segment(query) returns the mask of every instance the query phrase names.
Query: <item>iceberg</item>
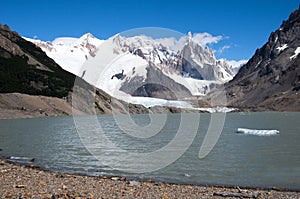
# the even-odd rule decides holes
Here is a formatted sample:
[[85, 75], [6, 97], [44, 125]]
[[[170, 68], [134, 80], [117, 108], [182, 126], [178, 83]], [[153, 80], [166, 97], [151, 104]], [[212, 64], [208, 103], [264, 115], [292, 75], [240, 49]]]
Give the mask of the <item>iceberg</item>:
[[267, 136], [279, 134], [279, 131], [277, 130], [264, 130], [252, 129], [242, 128], [238, 128], [237, 131], [239, 133], [241, 133], [249, 135]]

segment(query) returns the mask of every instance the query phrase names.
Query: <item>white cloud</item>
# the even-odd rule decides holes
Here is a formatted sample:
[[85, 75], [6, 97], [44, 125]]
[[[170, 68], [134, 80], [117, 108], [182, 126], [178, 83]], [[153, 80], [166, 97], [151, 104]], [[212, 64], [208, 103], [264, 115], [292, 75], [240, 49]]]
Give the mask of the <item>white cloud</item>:
[[207, 44], [215, 44], [219, 42], [219, 41], [223, 39], [223, 37], [221, 36], [214, 36], [209, 33], [205, 32], [203, 33], [197, 33], [193, 34], [193, 40], [199, 43], [203, 46], [207, 46]]
[[164, 38], [156, 39], [156, 41], [157, 41], [165, 46], [168, 46], [171, 50], [176, 51], [181, 50], [187, 41], [187, 37], [186, 36], [182, 36], [179, 40], [173, 37], [169, 38]]
[[224, 50], [231, 48], [231, 46], [227, 45], [224, 46], [220, 48], [219, 49], [217, 52], [217, 53], [221, 53], [220, 54], [224, 52]]
[[38, 37], [39, 36], [35, 35], [34, 34], [33, 39], [38, 39]]
[[235, 60], [228, 60], [227, 63], [232, 67], [236, 74], [242, 66], [248, 62], [248, 60], [237, 60], [239, 61]]
[[[203, 46], [207, 46], [209, 44], [215, 44], [225, 38], [226, 37], [220, 36], [214, 36], [209, 33], [205, 32], [203, 33], [194, 33], [193, 36], [193, 41], [198, 43]], [[175, 51], [180, 50], [181, 50], [187, 41], [188, 39], [187, 35], [183, 36], [179, 39], [175, 39], [174, 37], [168, 38], [164, 38], [156, 39], [156, 40], [164, 45], [169, 47], [170, 49]], [[228, 48], [230, 48], [230, 46], [224, 46], [222, 50], [224, 50]]]

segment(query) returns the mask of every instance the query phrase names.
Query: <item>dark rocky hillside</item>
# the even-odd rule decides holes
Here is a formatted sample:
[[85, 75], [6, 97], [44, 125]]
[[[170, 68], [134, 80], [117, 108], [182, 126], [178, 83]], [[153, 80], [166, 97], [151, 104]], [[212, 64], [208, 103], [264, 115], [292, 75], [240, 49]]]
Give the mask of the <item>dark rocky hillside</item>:
[[42, 50], [31, 43], [26, 41], [15, 32], [10, 30], [8, 26], [4, 25], [0, 25], [0, 93], [9, 93], [16, 92], [34, 95], [40, 95], [56, 97], [66, 97], [72, 89], [75, 78], [75, 76], [65, 71], [44, 53]]
[[[50, 58], [38, 47], [32, 43], [25, 40], [16, 32], [10, 30], [9, 26], [0, 24], [0, 118], [29, 117], [80, 114], [95, 114], [112, 113], [112, 105], [117, 113], [124, 113], [128, 110], [132, 113], [144, 113], [150, 110], [140, 105], [129, 104], [119, 100], [114, 99], [103, 91], [92, 86], [77, 77], [77, 86], [74, 87], [76, 76], [64, 70]], [[88, 96], [92, 99], [87, 100]]]
[[233, 80], [226, 84], [227, 98], [230, 106], [253, 110], [267, 110], [290, 111], [300, 111], [300, 54], [296, 54], [300, 49], [300, 7], [297, 11], [292, 12], [288, 20], [284, 21], [279, 29], [271, 33], [267, 43], [259, 49], [257, 49], [254, 55], [240, 70]]

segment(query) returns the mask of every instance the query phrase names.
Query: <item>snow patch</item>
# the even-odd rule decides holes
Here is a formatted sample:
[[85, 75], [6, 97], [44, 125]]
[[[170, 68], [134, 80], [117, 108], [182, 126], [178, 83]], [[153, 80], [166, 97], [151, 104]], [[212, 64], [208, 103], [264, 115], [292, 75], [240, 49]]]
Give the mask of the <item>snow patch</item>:
[[78, 40], [78, 38], [68, 37], [59, 37], [61, 38], [57, 38], [53, 41], [52, 42], [53, 45], [67, 46], [70, 47]]
[[194, 96], [203, 96], [207, 94], [210, 90], [211, 85], [214, 84], [221, 84], [221, 82], [217, 81], [205, 80], [201, 80], [195, 79], [188, 77], [184, 77], [175, 73], [167, 73], [163, 71], [164, 75], [168, 76], [176, 82], [180, 84], [185, 86]]
[[[147, 69], [146, 69], [148, 65], [147, 61], [138, 56], [128, 53], [117, 57], [114, 61], [107, 66], [99, 78], [99, 81], [96, 86], [102, 89], [109, 94], [113, 96], [115, 96], [115, 92], [119, 90], [120, 90], [122, 83], [127, 80], [128, 81], [132, 78], [136, 76], [146, 78], [147, 74]], [[114, 78], [112, 80], [113, 75], [123, 72], [121, 71], [124, 70], [124, 79], [120, 79]]]
[[296, 53], [294, 55], [289, 58], [291, 59], [295, 59], [300, 53], [300, 47], [297, 47], [297, 48], [294, 53]]
[[261, 64], [262, 60], [261, 59], [255, 67], [256, 68]]
[[279, 52], [283, 51], [287, 48], [289, 47], [287, 46], [289, 45], [285, 44], [281, 46], [276, 48]]
[[183, 101], [167, 100], [155, 98], [145, 97], [129, 97], [131, 98], [127, 99], [130, 103], [137, 104], [141, 104], [146, 107], [149, 108], [149, 107], [160, 106], [174, 107], [181, 108], [188, 108], [192, 109], [193, 107], [189, 102]]
[[224, 113], [231, 112], [236, 110], [236, 108], [221, 107], [217, 106], [219, 107], [205, 108], [196, 108], [196, 110], [205, 111], [209, 112], [210, 113]]
[[236, 61], [238, 60], [227, 60], [227, 62], [232, 68], [235, 73], [237, 73], [242, 66], [248, 62], [248, 60], [245, 60], [244, 59], [240, 60]]

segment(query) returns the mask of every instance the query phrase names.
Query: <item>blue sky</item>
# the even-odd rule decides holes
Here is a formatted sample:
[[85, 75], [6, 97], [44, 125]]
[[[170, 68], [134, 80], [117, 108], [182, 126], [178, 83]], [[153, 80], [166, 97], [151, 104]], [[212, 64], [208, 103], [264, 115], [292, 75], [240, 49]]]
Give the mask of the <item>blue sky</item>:
[[216, 56], [219, 58], [224, 57], [230, 60], [248, 59], [254, 54], [255, 50], [263, 45], [267, 40], [271, 32], [276, 30], [292, 11], [298, 8], [300, 2], [295, 0], [197, 0], [171, 1], [163, 0], [134, 0], [128, 1], [124, 0], [104, 1], [89, 0], [83, 1], [43, 0], [25, 0], [13, 1], [1, 1], [0, 23], [9, 25], [13, 30], [17, 31], [20, 35], [32, 38], [36, 35], [40, 40], [51, 41], [57, 37], [66, 36], [79, 37], [85, 33], [90, 32], [100, 39], [105, 39], [112, 36], [117, 33], [135, 28], [146, 27], [159, 27], [171, 29], [185, 34], [189, 31], [196, 33], [208, 32], [213, 36], [222, 36], [222, 39], [216, 44], [207, 44], [216, 51]]

